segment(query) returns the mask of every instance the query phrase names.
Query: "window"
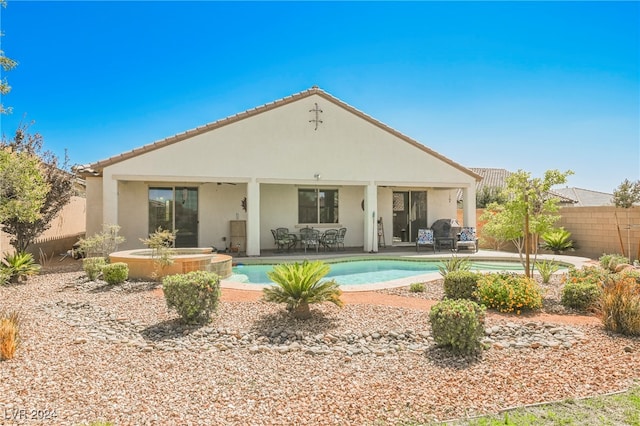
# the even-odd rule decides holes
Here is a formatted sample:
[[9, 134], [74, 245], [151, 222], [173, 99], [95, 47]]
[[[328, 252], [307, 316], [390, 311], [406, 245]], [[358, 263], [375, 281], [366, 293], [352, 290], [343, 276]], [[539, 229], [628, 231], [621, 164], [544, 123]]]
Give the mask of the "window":
[[338, 190], [324, 189], [298, 189], [298, 202], [299, 210], [298, 223], [305, 224], [332, 223], [338, 223]]

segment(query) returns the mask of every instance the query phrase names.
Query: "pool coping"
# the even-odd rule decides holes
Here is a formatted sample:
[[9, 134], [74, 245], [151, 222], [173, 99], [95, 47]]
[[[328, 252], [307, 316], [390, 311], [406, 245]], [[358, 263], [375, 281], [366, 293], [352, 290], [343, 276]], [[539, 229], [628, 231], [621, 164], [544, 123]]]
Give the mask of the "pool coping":
[[[467, 257], [474, 261], [518, 261], [520, 256], [516, 253], [496, 252], [480, 250], [476, 253], [455, 253], [423, 254], [408, 253], [384, 254], [338, 254], [318, 256], [306, 256], [294, 255], [287, 257], [267, 257], [238, 259], [235, 263], [249, 265], [269, 264], [293, 262], [300, 262], [306, 259], [312, 260], [343, 261], [396, 259], [397, 260], [440, 260], [447, 259], [455, 255], [462, 257]], [[409, 277], [367, 284], [347, 285], [341, 285], [340, 289], [344, 292], [372, 291], [393, 288], [404, 287], [417, 282], [428, 282], [441, 278], [440, 272], [428, 272], [430, 273], [416, 275]], [[574, 266], [579, 269], [589, 263], [593, 262], [592, 259], [574, 256], [539, 254], [537, 260], [553, 260]], [[268, 285], [242, 283], [224, 279], [220, 281], [222, 288], [253, 291], [260, 291]]]

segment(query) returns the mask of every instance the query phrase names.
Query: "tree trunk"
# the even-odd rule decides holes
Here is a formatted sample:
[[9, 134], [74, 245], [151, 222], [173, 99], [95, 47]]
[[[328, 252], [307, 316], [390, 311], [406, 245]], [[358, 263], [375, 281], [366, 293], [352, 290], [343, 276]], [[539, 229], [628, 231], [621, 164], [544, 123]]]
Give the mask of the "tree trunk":
[[307, 319], [311, 317], [309, 304], [306, 302], [301, 302], [297, 307], [293, 309], [292, 313], [295, 318], [300, 319]]
[[530, 244], [529, 221], [529, 212], [528, 197], [526, 193], [524, 198], [527, 210], [525, 214], [525, 268], [526, 274], [525, 272], [526, 277], [531, 278], [530, 261]]

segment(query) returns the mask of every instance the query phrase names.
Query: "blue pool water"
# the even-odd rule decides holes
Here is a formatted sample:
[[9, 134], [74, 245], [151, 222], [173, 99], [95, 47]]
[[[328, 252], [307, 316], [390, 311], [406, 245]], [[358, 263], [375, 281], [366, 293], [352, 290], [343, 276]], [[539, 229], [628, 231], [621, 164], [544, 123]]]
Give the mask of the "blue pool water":
[[[438, 271], [438, 267], [443, 263], [439, 261], [374, 260], [362, 260], [330, 263], [330, 271], [325, 278], [332, 279], [342, 285], [349, 285], [368, 284], [389, 281]], [[271, 284], [266, 272], [273, 270], [273, 265], [238, 265], [233, 268], [233, 275], [227, 280], [258, 284]], [[517, 262], [508, 262], [489, 261], [485, 262], [472, 262], [471, 270], [488, 271], [523, 271], [521, 264]]]

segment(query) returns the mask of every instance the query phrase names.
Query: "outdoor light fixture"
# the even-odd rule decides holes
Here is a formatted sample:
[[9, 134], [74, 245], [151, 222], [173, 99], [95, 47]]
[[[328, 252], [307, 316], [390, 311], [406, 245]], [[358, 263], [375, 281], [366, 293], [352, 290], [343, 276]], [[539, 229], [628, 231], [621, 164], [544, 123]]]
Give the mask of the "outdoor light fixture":
[[320, 180], [321, 176], [321, 174], [320, 173], [316, 173], [315, 175], [314, 173], [314, 177], [316, 180]]

